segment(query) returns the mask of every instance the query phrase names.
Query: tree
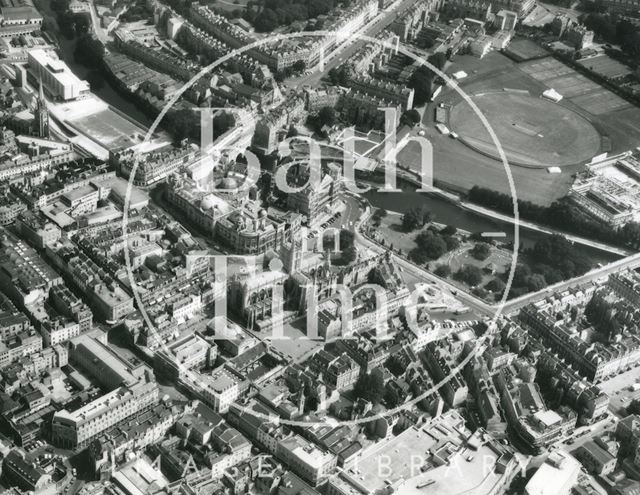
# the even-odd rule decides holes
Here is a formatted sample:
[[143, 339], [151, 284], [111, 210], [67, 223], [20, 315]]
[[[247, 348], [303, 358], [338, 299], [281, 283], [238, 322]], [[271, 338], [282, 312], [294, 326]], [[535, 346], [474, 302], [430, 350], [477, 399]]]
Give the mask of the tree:
[[640, 247], [640, 223], [636, 222], [629, 222], [623, 226], [620, 230], [620, 234], [622, 239], [629, 247], [636, 248]]
[[518, 263], [515, 270], [513, 280], [513, 285], [516, 287], [521, 287], [526, 285], [528, 280], [532, 273], [530, 267], [527, 265], [522, 263]]
[[200, 122], [192, 110], [188, 109], [180, 109], [176, 110], [170, 111], [167, 114], [167, 118], [173, 138], [177, 142], [189, 137], [196, 138], [200, 135]]
[[478, 243], [474, 245], [471, 251], [472, 256], [476, 259], [482, 261], [486, 260], [490, 256], [491, 252], [490, 244], [485, 243]]
[[74, 53], [74, 57], [75, 61], [88, 67], [94, 68], [99, 66], [102, 62], [105, 52], [104, 45], [96, 38], [89, 34], [83, 34], [76, 42]]
[[387, 216], [387, 210], [386, 210], [382, 208], [377, 208], [372, 217], [373, 221], [376, 226], [379, 226], [381, 222], [381, 219]]
[[302, 60], [298, 60], [293, 64], [292, 68], [294, 72], [299, 73], [305, 71], [306, 67], [306, 63]]
[[415, 263], [421, 265], [426, 263], [431, 259], [427, 255], [425, 251], [419, 248], [413, 248], [408, 254], [409, 259]]
[[456, 237], [450, 236], [444, 236], [442, 237], [446, 245], [447, 249], [447, 251], [452, 251], [458, 248], [460, 244], [460, 242]]
[[400, 397], [395, 387], [387, 387], [386, 392], [384, 398], [385, 398], [385, 402], [388, 408], [394, 408], [400, 405], [401, 401]]
[[274, 11], [268, 8], [264, 8], [260, 15], [255, 18], [254, 25], [256, 31], [261, 32], [271, 32], [277, 28], [279, 24], [278, 16]]
[[340, 249], [343, 250], [350, 248], [354, 246], [355, 239], [355, 235], [352, 231], [345, 229], [341, 229], [339, 233], [340, 235]]
[[431, 221], [432, 217], [431, 213], [423, 206], [419, 206], [411, 209], [404, 214], [402, 218], [402, 226], [405, 231], [409, 232], [423, 227], [427, 223]]
[[325, 126], [325, 125], [331, 127], [336, 124], [336, 113], [334, 108], [326, 106], [320, 109], [318, 116], [318, 127], [321, 128]]
[[533, 248], [528, 253], [536, 263], [544, 264], [562, 271], [565, 277], [569, 278], [586, 273], [591, 267], [592, 263], [585, 255], [573, 248], [573, 245], [564, 236], [556, 234], [537, 241]]
[[472, 293], [478, 297], [482, 299], [485, 299], [488, 295], [487, 290], [479, 286], [478, 286], [473, 289]]
[[384, 381], [382, 372], [376, 368], [368, 374], [360, 375], [354, 386], [354, 394], [357, 398], [361, 398], [370, 402], [375, 405], [379, 404], [383, 399], [385, 392]]
[[414, 89], [414, 104], [417, 106], [423, 106], [431, 97], [433, 89], [433, 74], [427, 67], [422, 66], [413, 72], [408, 82], [408, 87]]
[[411, 109], [406, 111], [403, 116], [405, 121], [410, 125], [415, 125], [419, 123], [420, 123], [421, 119], [420, 113], [416, 110], [415, 109]]
[[392, 373], [396, 376], [400, 376], [406, 371], [405, 366], [402, 362], [397, 356], [396, 354], [391, 354], [385, 363], [385, 367]]
[[504, 281], [499, 278], [496, 277], [488, 282], [485, 286], [485, 289], [497, 294], [502, 294], [506, 287], [506, 285]]
[[436, 275], [442, 278], [446, 278], [450, 276], [451, 274], [451, 269], [448, 265], [444, 264], [440, 264], [435, 268], [434, 272]]
[[548, 285], [543, 275], [539, 274], [534, 274], [529, 277], [527, 284], [530, 291], [535, 292], [539, 291], [543, 289]]
[[483, 274], [481, 269], [473, 265], [466, 264], [455, 273], [454, 278], [459, 281], [463, 282], [470, 286], [476, 286], [481, 283], [483, 278]]
[[457, 233], [457, 229], [455, 226], [451, 225], [446, 225], [440, 232], [441, 235], [446, 236], [452, 236], [456, 234]]
[[351, 246], [347, 248], [343, 250], [342, 249], [341, 262], [344, 264], [349, 264], [356, 260], [357, 256], [357, 251], [355, 247], [356, 246]]
[[346, 65], [343, 65], [338, 68], [334, 68], [329, 71], [328, 75], [332, 85], [337, 86], [347, 86], [351, 79], [351, 73], [349, 69]]
[[214, 138], [220, 136], [235, 126], [235, 116], [231, 113], [223, 112], [219, 112], [213, 119], [213, 130]]
[[442, 237], [428, 230], [420, 233], [416, 238], [416, 242], [420, 251], [423, 252], [427, 259], [434, 260], [439, 258], [447, 252], [447, 245]]
[[445, 67], [447, 60], [446, 53], [442, 52], [436, 52], [429, 56], [427, 60], [437, 69], [442, 71]]
[[292, 137], [296, 137], [300, 134], [299, 133], [296, 128], [293, 124], [291, 124], [288, 130], [287, 135], [288, 138]]
[[89, 13], [80, 13], [75, 15], [75, 27], [77, 35], [82, 35], [87, 34], [91, 25], [91, 19]]
[[629, 404], [626, 409], [627, 415], [638, 414], [640, 414], [640, 399], [633, 399]]
[[616, 35], [616, 25], [609, 16], [602, 14], [594, 13], [589, 15], [584, 19], [584, 23], [587, 28], [593, 31], [598, 36], [608, 42], [615, 43], [618, 41]]

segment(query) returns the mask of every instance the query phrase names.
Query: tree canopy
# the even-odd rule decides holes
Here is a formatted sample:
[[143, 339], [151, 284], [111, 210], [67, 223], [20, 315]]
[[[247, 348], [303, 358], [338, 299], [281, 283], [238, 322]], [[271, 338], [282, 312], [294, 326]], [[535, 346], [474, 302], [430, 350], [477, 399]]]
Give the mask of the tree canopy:
[[477, 259], [481, 261], [485, 260], [490, 256], [491, 252], [491, 248], [489, 244], [483, 242], [475, 244], [471, 251], [472, 256]]
[[466, 264], [455, 273], [454, 276], [455, 279], [465, 283], [470, 286], [476, 286], [481, 283], [483, 278], [483, 274], [481, 269], [473, 265]]
[[423, 206], [419, 206], [411, 209], [405, 213], [402, 217], [402, 226], [404, 230], [409, 232], [423, 227], [429, 222], [431, 221], [432, 217], [431, 213]]
[[307, 21], [322, 15], [326, 15], [335, 7], [336, 3], [334, 0], [265, 0], [262, 9], [258, 15], [254, 9], [249, 9], [249, 21], [254, 23], [255, 31], [262, 32], [271, 32], [280, 26], [288, 25], [294, 22], [301, 21]]
[[370, 402], [375, 405], [379, 404], [383, 400], [385, 393], [384, 381], [382, 371], [376, 368], [369, 373], [360, 375], [354, 386], [354, 394], [357, 398], [361, 398]]

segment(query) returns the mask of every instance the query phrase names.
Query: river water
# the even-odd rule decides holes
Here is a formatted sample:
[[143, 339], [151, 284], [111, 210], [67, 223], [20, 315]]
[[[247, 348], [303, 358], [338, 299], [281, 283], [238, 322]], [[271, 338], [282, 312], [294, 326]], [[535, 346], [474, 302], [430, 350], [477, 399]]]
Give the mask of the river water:
[[[506, 241], [514, 241], [514, 226], [509, 223], [493, 219], [464, 209], [437, 195], [416, 192], [414, 187], [399, 180], [399, 185], [404, 191], [399, 193], [371, 191], [363, 195], [368, 199], [372, 206], [403, 213], [416, 206], [424, 205], [433, 215], [436, 222], [449, 225], [472, 232], [506, 232]], [[92, 91], [109, 104], [147, 126], [151, 126], [153, 120], [144, 113], [113, 87], [107, 79], [98, 87], [92, 88]], [[69, 40], [59, 37], [60, 55], [78, 77], [86, 79], [91, 70], [74, 61], [73, 53], [75, 46], [75, 40]], [[575, 248], [583, 252], [596, 262], [606, 262], [621, 258], [620, 256], [593, 248], [575, 244]], [[520, 246], [526, 248], [532, 247], [536, 241], [545, 238], [547, 234], [520, 228]]]
[[[103, 84], [91, 88], [92, 92], [109, 104], [115, 108], [121, 111], [145, 126], [149, 127], [153, 124], [153, 119], [149, 117], [120, 93], [105, 79]], [[82, 79], [87, 80], [91, 71], [89, 68], [75, 62], [73, 54], [75, 48], [76, 40], [68, 40], [59, 35], [58, 39], [60, 56], [77, 76]]]
[[[399, 182], [398, 187], [402, 188], [403, 192], [383, 192], [376, 190], [372, 190], [364, 194], [372, 206], [403, 213], [417, 206], [425, 206], [433, 215], [434, 221], [442, 224], [453, 225], [460, 229], [472, 232], [504, 232], [507, 236], [496, 240], [513, 241], [515, 229], [513, 224], [484, 216], [462, 208], [452, 202], [434, 194], [416, 192], [414, 187]], [[618, 255], [587, 246], [574, 244], [575, 248], [589, 256], [595, 263], [613, 261], [620, 258]], [[530, 248], [539, 240], [544, 239], [548, 234], [521, 228], [519, 232], [519, 243], [521, 248]]]

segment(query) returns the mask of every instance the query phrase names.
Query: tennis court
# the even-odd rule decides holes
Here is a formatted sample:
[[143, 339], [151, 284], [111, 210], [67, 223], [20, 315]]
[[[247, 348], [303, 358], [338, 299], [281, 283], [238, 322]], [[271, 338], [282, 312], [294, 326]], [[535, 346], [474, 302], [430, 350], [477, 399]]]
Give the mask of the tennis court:
[[554, 89], [566, 98], [593, 115], [598, 115], [619, 110], [630, 107], [630, 103], [559, 61], [552, 58], [521, 64], [521, 69], [535, 79], [542, 82], [547, 86]]
[[517, 38], [511, 42], [505, 51], [506, 54], [517, 61], [525, 61], [543, 57], [549, 54], [547, 51], [536, 43], [526, 38]]
[[614, 79], [626, 77], [628, 75], [632, 73], [632, 70], [627, 66], [607, 55], [602, 55], [595, 57], [582, 60], [578, 62], [583, 66], [605, 77]]

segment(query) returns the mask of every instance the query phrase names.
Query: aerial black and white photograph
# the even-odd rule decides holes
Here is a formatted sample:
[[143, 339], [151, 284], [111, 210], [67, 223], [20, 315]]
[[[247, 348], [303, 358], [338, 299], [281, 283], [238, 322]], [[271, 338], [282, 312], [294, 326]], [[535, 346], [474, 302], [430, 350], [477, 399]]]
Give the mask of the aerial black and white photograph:
[[640, 495], [640, 0], [0, 0], [0, 495]]

